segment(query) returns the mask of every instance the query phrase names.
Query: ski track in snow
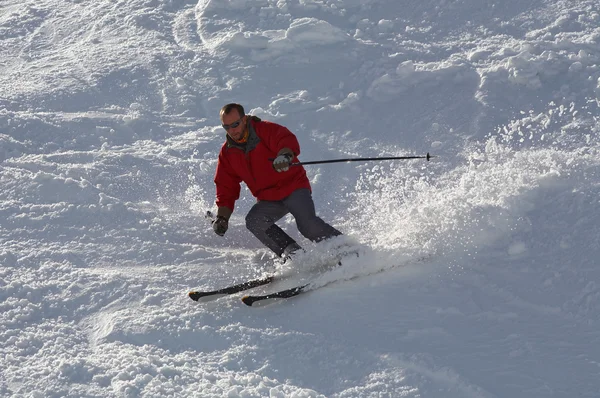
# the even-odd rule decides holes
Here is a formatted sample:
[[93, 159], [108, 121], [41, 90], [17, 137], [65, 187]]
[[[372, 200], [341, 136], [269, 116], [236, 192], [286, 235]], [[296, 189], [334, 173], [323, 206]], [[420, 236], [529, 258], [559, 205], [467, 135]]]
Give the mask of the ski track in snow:
[[[141, 396], [262, 397], [597, 397], [600, 391], [599, 362], [600, 276], [596, 262], [600, 254], [600, 158], [598, 117], [600, 104], [600, 8], [596, 1], [507, 1], [281, 0], [27, 1], [5, 0], [0, 8], [0, 396], [21, 397]], [[213, 234], [203, 212], [214, 207], [213, 174], [223, 135], [217, 115], [222, 104], [233, 101], [246, 105], [248, 112], [285, 125], [299, 136], [302, 160], [434, 154], [432, 161], [380, 162], [307, 166], [318, 212], [361, 246], [361, 257], [325, 274], [316, 282], [329, 285], [293, 299], [251, 310], [240, 303], [241, 294], [199, 305], [186, 298], [187, 290], [219, 288], [264, 274], [271, 259], [244, 227], [244, 215], [255, 201], [244, 188], [225, 239]], [[289, 216], [281, 224], [308, 249], [297, 262], [318, 267], [330, 245], [314, 245], [299, 236]], [[291, 279], [252, 291], [263, 292], [304, 281], [305, 273]]]

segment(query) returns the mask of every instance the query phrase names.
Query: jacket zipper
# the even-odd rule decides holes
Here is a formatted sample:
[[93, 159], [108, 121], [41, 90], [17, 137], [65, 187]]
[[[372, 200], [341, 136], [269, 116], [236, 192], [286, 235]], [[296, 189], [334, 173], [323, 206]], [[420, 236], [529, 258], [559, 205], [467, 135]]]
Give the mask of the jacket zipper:
[[245, 159], [247, 166], [247, 167], [254, 182], [255, 185], [257, 183], [256, 178], [253, 172], [253, 167], [252, 169], [251, 163], [249, 157], [249, 153], [244, 153]]

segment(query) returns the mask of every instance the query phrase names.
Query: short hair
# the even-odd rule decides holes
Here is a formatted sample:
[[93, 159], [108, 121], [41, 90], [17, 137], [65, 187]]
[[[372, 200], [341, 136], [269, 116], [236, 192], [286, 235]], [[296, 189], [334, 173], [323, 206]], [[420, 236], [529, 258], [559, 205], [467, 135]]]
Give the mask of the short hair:
[[245, 112], [243, 106], [237, 103], [229, 103], [222, 107], [220, 113], [220, 117], [222, 120], [223, 115], [229, 114], [232, 110], [236, 109], [238, 113], [240, 117], [240, 118], [245, 116]]

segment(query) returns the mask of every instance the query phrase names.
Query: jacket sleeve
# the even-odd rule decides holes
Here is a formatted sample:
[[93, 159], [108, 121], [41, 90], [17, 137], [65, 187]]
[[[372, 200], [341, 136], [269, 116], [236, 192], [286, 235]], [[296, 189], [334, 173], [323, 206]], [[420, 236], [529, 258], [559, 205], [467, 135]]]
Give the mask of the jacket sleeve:
[[216, 185], [216, 203], [217, 207], [227, 207], [232, 211], [234, 210], [235, 202], [240, 197], [241, 185], [241, 179], [234, 171], [224, 153], [224, 149], [222, 149], [219, 155], [214, 181]]

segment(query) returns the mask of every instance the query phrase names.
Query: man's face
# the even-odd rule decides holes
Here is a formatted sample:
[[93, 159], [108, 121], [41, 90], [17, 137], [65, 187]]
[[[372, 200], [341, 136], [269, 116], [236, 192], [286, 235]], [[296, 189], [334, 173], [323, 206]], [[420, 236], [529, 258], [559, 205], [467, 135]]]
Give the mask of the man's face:
[[228, 114], [222, 114], [222, 126], [226, 129], [227, 133], [233, 140], [237, 141], [241, 140], [244, 136], [247, 128], [246, 116], [240, 118], [238, 111], [236, 109], [232, 109]]

